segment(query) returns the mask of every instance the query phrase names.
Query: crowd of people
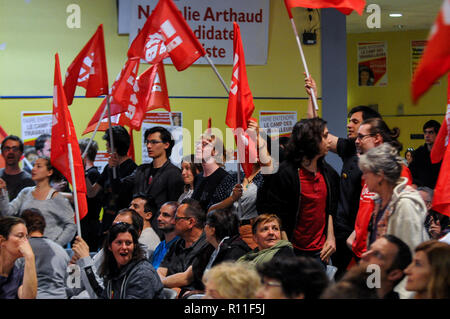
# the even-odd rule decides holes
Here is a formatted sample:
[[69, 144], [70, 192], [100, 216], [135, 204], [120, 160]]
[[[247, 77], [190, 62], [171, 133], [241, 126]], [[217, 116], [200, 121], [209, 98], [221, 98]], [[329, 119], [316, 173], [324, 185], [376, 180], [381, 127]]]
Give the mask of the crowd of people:
[[[279, 140], [280, 149], [271, 149], [271, 142], [254, 120], [249, 120], [248, 127], [255, 139], [257, 159], [250, 174], [230, 172], [225, 169], [224, 160], [226, 152], [222, 141], [209, 130], [202, 134], [192, 155], [183, 157], [180, 163], [172, 163], [170, 158], [175, 139], [165, 127], [153, 127], [145, 131], [144, 140], [151, 163], [138, 165], [127, 155], [131, 138], [125, 128], [116, 125], [102, 137], [111, 156], [101, 173], [94, 164], [99, 145], [94, 141], [87, 151], [84, 160], [89, 213], [81, 221], [81, 236], [77, 234], [70, 188], [50, 162], [50, 135], [42, 136], [36, 142], [36, 154], [29, 172], [19, 166], [25, 146], [19, 137], [11, 135], [3, 140], [1, 147], [6, 166], [0, 172], [0, 298], [121, 299], [133, 298], [138, 299], [258, 298], [265, 299], [349, 299], [450, 298], [450, 260], [449, 217], [431, 210], [433, 193], [441, 164], [431, 164], [430, 152], [439, 129], [439, 123], [432, 120], [424, 124], [425, 144], [416, 150], [408, 149], [403, 158], [398, 128], [389, 128], [378, 112], [366, 106], [358, 106], [349, 111], [348, 137], [338, 137], [328, 131], [326, 120], [315, 116], [310, 98], [307, 118], [296, 122], [288, 140]], [[324, 160], [330, 150], [343, 160], [340, 174]], [[308, 77], [305, 82], [307, 94], [316, 89], [314, 79]], [[82, 139], [79, 147], [84, 153], [90, 141]], [[270, 155], [280, 151], [279, 163]]]

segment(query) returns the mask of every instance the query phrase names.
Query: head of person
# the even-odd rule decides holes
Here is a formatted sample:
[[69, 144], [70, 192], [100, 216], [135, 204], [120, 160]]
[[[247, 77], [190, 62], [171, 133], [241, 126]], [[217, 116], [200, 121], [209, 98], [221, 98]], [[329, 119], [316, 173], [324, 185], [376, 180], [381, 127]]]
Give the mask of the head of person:
[[[112, 126], [112, 131], [114, 151], [120, 156], [127, 156], [130, 145], [130, 138], [129, 134], [126, 129], [122, 126]], [[110, 131], [106, 130], [104, 135], [103, 135], [102, 139], [106, 141], [106, 148], [108, 152], [111, 152], [111, 142]]]
[[51, 151], [51, 135], [47, 134], [42, 134], [37, 137], [37, 138], [35, 142], [35, 147], [37, 155], [40, 156], [50, 157]]
[[205, 286], [205, 294], [204, 299], [254, 299], [260, 284], [260, 277], [253, 267], [245, 263], [227, 262], [223, 262], [213, 267], [203, 275], [203, 282]]
[[432, 240], [421, 243], [416, 247], [414, 256], [410, 265], [406, 268], [405, 273], [407, 276], [406, 290], [413, 291], [422, 298], [431, 299], [450, 299], [450, 245], [446, 243], [433, 240]]
[[281, 221], [279, 217], [273, 214], [260, 214], [255, 220], [252, 226], [252, 230], [253, 238], [259, 250], [270, 248], [277, 244], [281, 239]]
[[217, 136], [208, 131], [200, 136], [200, 140], [196, 143], [195, 154], [195, 162], [202, 163], [215, 163], [220, 165], [224, 164], [226, 156], [226, 150], [222, 140]]
[[156, 215], [158, 210], [154, 199], [148, 195], [143, 193], [138, 193], [134, 195], [129, 207], [130, 209], [134, 209], [143, 219], [145, 221], [149, 223], [150, 223], [154, 215], [155, 217]]
[[413, 153], [414, 149], [410, 147], [405, 151], [405, 158], [408, 164], [408, 165], [412, 162], [413, 158]]
[[1, 149], [2, 155], [4, 158], [6, 166], [17, 166], [23, 153], [24, 149], [24, 145], [21, 139], [17, 136], [13, 135], [8, 135], [10, 136], [5, 137], [1, 145]]
[[367, 271], [367, 267], [364, 265], [356, 265], [347, 271], [341, 279], [337, 283], [333, 284], [326, 288], [321, 297], [321, 299], [379, 299], [376, 289], [371, 285], [366, 284], [372, 279], [368, 277], [372, 275], [372, 273]]
[[185, 184], [185, 186], [192, 187], [193, 189], [195, 176], [203, 171], [203, 169], [200, 163], [196, 163], [194, 154], [192, 154], [183, 157], [181, 163], [181, 172], [183, 180]]
[[40, 210], [36, 208], [28, 208], [23, 211], [21, 217], [25, 222], [27, 228], [28, 234], [37, 233], [43, 235], [45, 230], [46, 224], [45, 219], [42, 214]]
[[441, 124], [435, 120], [428, 120], [423, 126], [423, 131], [424, 135], [425, 143], [431, 146], [434, 144], [435, 140], [440, 129]]
[[395, 186], [399, 181], [401, 174], [403, 161], [394, 147], [387, 143], [384, 143], [379, 146], [372, 148], [359, 157], [359, 167], [363, 173], [362, 177], [366, 183], [370, 192], [374, 192], [379, 193], [382, 188], [388, 186]]
[[183, 238], [188, 234], [189, 234], [195, 229], [199, 230], [203, 230], [205, 222], [205, 213], [202, 208], [199, 202], [191, 198], [187, 198], [182, 201], [180, 205], [177, 209], [175, 217], [175, 233]]
[[171, 133], [165, 128], [160, 126], [158, 126], [147, 129], [144, 134], [144, 142], [147, 148], [148, 156], [152, 158], [158, 158], [162, 157], [169, 158], [171, 154], [175, 142]]
[[20, 218], [12, 216], [7, 216], [3, 217], [0, 217], [0, 257], [6, 257], [11, 260], [15, 260], [23, 256], [19, 248], [22, 244], [24, 240], [26, 242], [28, 233], [24, 220]]
[[382, 120], [378, 118], [371, 118], [373, 119], [364, 120], [360, 126], [358, 130], [358, 134], [356, 138], [355, 143], [359, 153], [362, 154], [366, 152], [370, 149], [377, 146], [381, 145], [383, 143], [388, 143], [397, 149], [398, 152], [400, 152], [402, 148], [402, 144], [397, 140], [400, 134], [400, 130], [396, 127], [390, 130], [386, 123]]
[[362, 256], [359, 264], [367, 267], [370, 265], [378, 265], [380, 268], [380, 272], [381, 280], [383, 285], [389, 283], [393, 287], [399, 283], [404, 277], [404, 269], [411, 263], [412, 257], [411, 252], [408, 245], [396, 236], [392, 235], [384, 235], [372, 243], [367, 251]]
[[133, 209], [128, 208], [124, 208], [119, 211], [116, 216], [112, 223], [113, 225], [119, 223], [126, 223], [132, 225], [137, 232], [139, 237], [141, 233], [142, 233], [144, 221], [140, 214], [138, 213]]
[[31, 174], [33, 181], [38, 182], [46, 180], [49, 182], [58, 178], [60, 173], [56, 171], [56, 170], [51, 163], [50, 158], [43, 156], [39, 156], [37, 160], [35, 162], [33, 167], [31, 171]]
[[227, 237], [231, 238], [239, 234], [239, 218], [229, 209], [217, 209], [207, 213], [205, 227], [205, 234], [208, 241], [210, 243], [214, 246], [219, 244], [223, 238]]
[[100, 275], [107, 278], [111, 278], [118, 274], [121, 268], [127, 265], [131, 262], [143, 259], [145, 258], [145, 251], [138, 242], [139, 234], [132, 224], [121, 222], [112, 225], [108, 232], [103, 245], [104, 259], [100, 267]]
[[318, 299], [324, 290], [328, 285], [329, 281], [327, 275], [322, 269], [321, 265], [314, 259], [307, 257], [290, 257], [288, 258], [273, 258], [269, 261], [258, 265], [257, 270], [261, 278], [262, 284], [256, 295], [257, 298], [264, 299]]
[[359, 127], [363, 121], [367, 120], [371, 118], [381, 118], [380, 114], [372, 108], [367, 106], [361, 105], [352, 108], [348, 114], [349, 122], [348, 120], [347, 128], [348, 132], [347, 137], [351, 139], [356, 139], [358, 132]]
[[432, 206], [432, 202], [434, 194], [434, 190], [426, 186], [420, 186], [422, 187], [418, 187], [417, 190], [426, 204], [427, 210], [430, 210]]
[[170, 233], [174, 231], [176, 222], [175, 218], [177, 210], [179, 206], [179, 203], [175, 201], [171, 201], [163, 204], [160, 208], [157, 220], [158, 229], [159, 229], [164, 233]]
[[[92, 140], [92, 142], [86, 154], [86, 158], [92, 162], [94, 162], [98, 151], [98, 143], [94, 140]], [[79, 145], [81, 153], [82, 154], [83, 154], [87, 147], [89, 143], [90, 139], [88, 138], [84, 138], [79, 140]]]
[[299, 121], [294, 125], [290, 139], [286, 147], [286, 159], [299, 167], [305, 160], [310, 161], [318, 156], [321, 157], [325, 156], [328, 152], [330, 145], [330, 141], [328, 137], [328, 132], [327, 123], [324, 119], [317, 118], [303, 119]]

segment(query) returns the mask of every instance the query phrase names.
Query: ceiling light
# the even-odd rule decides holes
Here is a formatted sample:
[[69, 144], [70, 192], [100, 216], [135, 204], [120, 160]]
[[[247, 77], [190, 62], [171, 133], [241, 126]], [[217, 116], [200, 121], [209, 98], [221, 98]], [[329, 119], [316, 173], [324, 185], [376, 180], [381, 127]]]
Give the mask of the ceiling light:
[[388, 15], [391, 17], [402, 17], [402, 14], [400, 13], [392, 13]]

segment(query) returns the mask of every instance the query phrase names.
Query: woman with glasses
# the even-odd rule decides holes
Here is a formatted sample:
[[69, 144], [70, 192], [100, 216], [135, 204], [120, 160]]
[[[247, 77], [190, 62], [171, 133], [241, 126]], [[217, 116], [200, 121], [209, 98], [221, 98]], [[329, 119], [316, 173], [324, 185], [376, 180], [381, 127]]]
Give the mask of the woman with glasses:
[[[11, 216], [0, 217], [0, 299], [32, 299], [36, 298], [37, 292], [37, 277], [35, 265], [35, 256], [27, 238], [27, 229], [24, 221], [20, 218]], [[23, 269], [18, 268], [15, 264], [16, 259], [24, 257], [25, 264]]]
[[[51, 183], [56, 173], [48, 157], [39, 157], [36, 161], [32, 170], [32, 178], [37, 186], [24, 188], [14, 200], [9, 202], [8, 196], [0, 195], [0, 215], [14, 215], [19, 216], [24, 209], [33, 208], [39, 209], [44, 217], [47, 225], [44, 235], [64, 247], [72, 240], [76, 232], [76, 226], [74, 220], [74, 211], [69, 201], [63, 195], [52, 188]], [[6, 189], [6, 184], [0, 178], [0, 189]]]

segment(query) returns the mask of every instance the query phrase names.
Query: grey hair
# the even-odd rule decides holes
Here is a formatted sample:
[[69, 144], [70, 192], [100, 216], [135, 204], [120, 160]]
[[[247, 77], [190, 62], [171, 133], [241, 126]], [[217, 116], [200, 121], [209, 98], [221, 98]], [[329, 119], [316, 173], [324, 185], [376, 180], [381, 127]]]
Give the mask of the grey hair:
[[426, 186], [422, 186], [417, 188], [417, 191], [422, 191], [426, 193], [427, 193], [427, 194], [429, 198], [429, 200], [427, 201], [431, 202], [433, 198], [434, 194], [434, 190]]
[[401, 176], [403, 160], [398, 154], [397, 149], [387, 143], [383, 143], [383, 144], [371, 149], [367, 152], [359, 157], [359, 165], [360, 169], [364, 172], [371, 172], [375, 174], [383, 172], [386, 181], [391, 184], [395, 185]]

